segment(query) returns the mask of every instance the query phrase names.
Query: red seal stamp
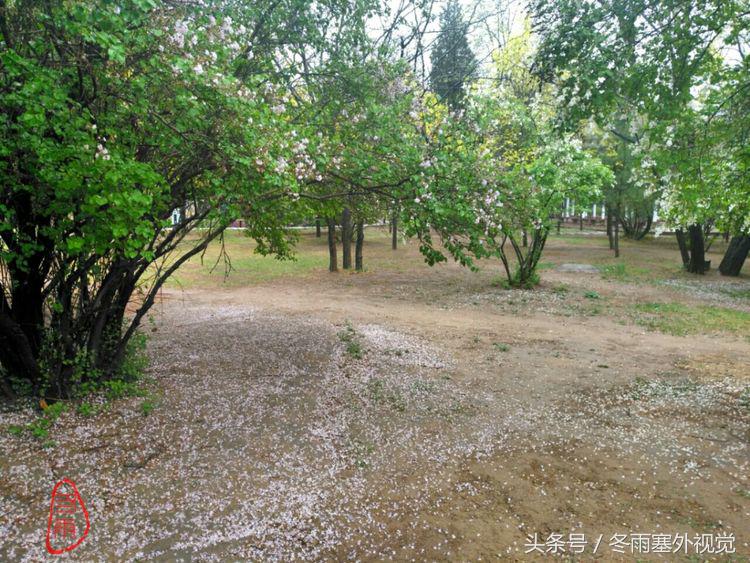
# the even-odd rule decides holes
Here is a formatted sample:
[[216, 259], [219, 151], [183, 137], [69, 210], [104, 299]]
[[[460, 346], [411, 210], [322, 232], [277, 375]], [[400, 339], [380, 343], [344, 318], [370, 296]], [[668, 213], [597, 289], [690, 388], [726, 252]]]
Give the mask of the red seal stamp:
[[90, 526], [89, 515], [82, 498], [76, 486], [71, 480], [64, 478], [54, 486], [52, 493], [46, 538], [46, 549], [51, 554], [58, 555], [76, 548], [83, 542], [89, 531]]

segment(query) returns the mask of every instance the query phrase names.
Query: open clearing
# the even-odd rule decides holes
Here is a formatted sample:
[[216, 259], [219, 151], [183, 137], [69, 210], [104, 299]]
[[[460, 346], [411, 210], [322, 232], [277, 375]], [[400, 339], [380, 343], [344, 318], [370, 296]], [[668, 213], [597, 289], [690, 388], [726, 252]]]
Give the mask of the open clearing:
[[[147, 414], [138, 396], [119, 400], [89, 418], [69, 409], [54, 423], [51, 448], [5, 431], [32, 419], [32, 411], [0, 413], [0, 536], [0, 560], [42, 560], [51, 486], [63, 476], [75, 481], [91, 512], [91, 533], [70, 558], [84, 560], [189, 560], [266, 559], [524, 560], [527, 535], [580, 532], [591, 542], [604, 535], [598, 557], [632, 559], [609, 550], [609, 538], [616, 533], [734, 533], [737, 561], [750, 556], [750, 278], [723, 279], [713, 271], [700, 280], [680, 272], [673, 239], [624, 244], [620, 266], [610, 256], [605, 237], [571, 231], [550, 240], [539, 289], [509, 292], [497, 286], [497, 264], [473, 273], [450, 263], [431, 268], [423, 264], [413, 241], [391, 252], [387, 233], [368, 228], [364, 274], [327, 273], [325, 240], [303, 235], [296, 264], [251, 256], [251, 242], [234, 232], [226, 240], [236, 271], [224, 282], [221, 267], [209, 274], [217, 250], [183, 268], [155, 306], [149, 330], [149, 388], [159, 399]], [[562, 264], [592, 264], [597, 271], [577, 271]], [[709, 256], [716, 265], [724, 248], [718, 241]]]

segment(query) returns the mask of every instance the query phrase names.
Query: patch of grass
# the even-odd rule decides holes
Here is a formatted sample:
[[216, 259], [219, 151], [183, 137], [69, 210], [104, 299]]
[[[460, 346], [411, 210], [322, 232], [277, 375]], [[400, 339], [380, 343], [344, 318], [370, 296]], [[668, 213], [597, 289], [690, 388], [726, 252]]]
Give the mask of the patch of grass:
[[[280, 260], [272, 256], [264, 256], [255, 252], [256, 244], [242, 231], [227, 231], [224, 237], [224, 248], [231, 261], [231, 270], [227, 276], [221, 255], [221, 244], [217, 242], [210, 244], [203, 258], [199, 256], [190, 260], [180, 268], [178, 272], [167, 281], [167, 286], [189, 289], [195, 287], [238, 287], [271, 281], [283, 277], [300, 277], [309, 275], [316, 270], [324, 270], [327, 266], [327, 248], [321, 244], [319, 248], [310, 244], [312, 252], [300, 252], [295, 254], [293, 259]], [[189, 239], [185, 245], [195, 242]]]
[[552, 262], [544, 261], [537, 263], [537, 270], [540, 271], [548, 270], [553, 269], [556, 267], [556, 263]]
[[[623, 258], [619, 258], [617, 262], [612, 262], [606, 261], [595, 266], [599, 269], [602, 278], [609, 281], [614, 281], [624, 283], [658, 283], [663, 280], [671, 278], [679, 274], [679, 270], [669, 265], [663, 264], [652, 264], [644, 259], [643, 262], [637, 261], [638, 254], [632, 253], [638, 249], [630, 249], [630, 253]], [[629, 260], [637, 263], [635, 264], [627, 261]]]
[[372, 378], [366, 384], [367, 390], [371, 400], [375, 403], [386, 403], [399, 412], [404, 412], [407, 406], [407, 402], [400, 389], [388, 389], [384, 380], [379, 378]]
[[364, 354], [361, 344], [358, 340], [352, 340], [347, 344], [346, 348], [346, 352], [352, 357], [356, 359], [361, 359]]
[[423, 392], [430, 393], [435, 390], [435, 383], [431, 381], [423, 380], [416, 380], [412, 385], [413, 390], [416, 392]]
[[750, 412], [750, 386], [744, 388], [744, 390], [740, 393], [738, 401], [739, 405], [743, 408]]
[[750, 300], [750, 288], [739, 288], [728, 286], [720, 289], [721, 292], [734, 298], [745, 300]]
[[709, 332], [721, 332], [735, 334], [743, 334], [750, 338], [750, 313], [729, 308], [703, 305], [691, 306], [675, 302], [668, 303], [651, 302], [634, 305], [632, 315], [636, 323], [649, 329], [677, 336]]
[[344, 329], [337, 334], [339, 338], [346, 346], [346, 351], [348, 355], [355, 359], [361, 359], [364, 355], [365, 352], [355, 330], [349, 321], [346, 321]]
[[42, 415], [30, 423], [25, 427], [17, 427], [12, 430], [16, 435], [22, 434], [24, 430], [29, 431], [33, 437], [42, 441], [46, 441], [49, 437], [50, 429], [61, 415], [67, 408], [66, 404], [62, 402], [58, 402], [44, 408]]
[[118, 374], [118, 378], [127, 381], [132, 382], [140, 379], [143, 375], [148, 366], [149, 360], [146, 353], [147, 339], [147, 335], [141, 332], [136, 332], [127, 344], [126, 353], [122, 365]]
[[350, 442], [355, 460], [355, 466], [361, 469], [367, 468], [370, 464], [367, 458], [376, 450], [373, 444], [366, 440], [362, 440], [354, 437]]
[[141, 389], [137, 382], [118, 380], [111, 380], [103, 382], [102, 386], [105, 391], [105, 395], [108, 400], [114, 400], [126, 397], [139, 396], [143, 396], [146, 392]]
[[494, 277], [490, 283], [491, 287], [507, 290], [511, 289], [510, 285], [507, 279], [503, 277]]
[[636, 400], [652, 398], [676, 398], [693, 393], [699, 388], [699, 384], [693, 380], [685, 378], [677, 381], [666, 381], [650, 380], [640, 377], [636, 377], [635, 381], [630, 387], [628, 394], [632, 399]]
[[592, 290], [589, 290], [584, 293], [584, 297], [588, 299], [600, 299], [601, 295], [597, 292]]
[[[559, 236], [555, 232], [550, 234], [550, 237], [560, 242], [561, 244], [579, 246], [603, 245], [608, 243], [606, 237], [601, 236], [585, 235], [579, 234], [578, 226], [574, 229], [570, 228], [565, 228]], [[584, 225], [584, 229], [588, 226]]]
[[151, 398], [147, 398], [141, 403], [140, 408], [141, 412], [144, 416], [148, 416], [156, 408], [157, 404], [155, 400]]
[[555, 293], [561, 295], [565, 295], [569, 292], [570, 288], [568, 285], [563, 283], [564, 284], [559, 284], [553, 287], [552, 290]]
[[86, 417], [90, 417], [96, 414], [97, 410], [95, 406], [88, 402], [84, 402], [79, 404], [76, 410], [79, 415]]
[[393, 409], [399, 412], [405, 412], [407, 407], [407, 403], [405, 399], [399, 390], [394, 390], [388, 394], [388, 401]]
[[510, 350], [510, 346], [504, 343], [494, 343], [493, 346], [497, 351], [502, 352], [506, 352]]
[[384, 399], [385, 395], [385, 384], [383, 380], [378, 378], [372, 378], [366, 383], [367, 387], [370, 397], [374, 402], [379, 403]]
[[626, 264], [622, 262], [618, 262], [613, 264], [606, 264], [598, 266], [601, 273], [602, 278], [606, 280], [612, 280], [624, 282], [625, 281], [630, 281], [633, 277], [633, 273], [630, 267]]

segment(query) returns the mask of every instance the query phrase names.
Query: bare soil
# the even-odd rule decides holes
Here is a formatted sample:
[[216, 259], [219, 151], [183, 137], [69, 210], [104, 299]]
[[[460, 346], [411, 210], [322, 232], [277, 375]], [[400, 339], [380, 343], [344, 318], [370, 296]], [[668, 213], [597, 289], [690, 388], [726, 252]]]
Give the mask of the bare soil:
[[[164, 290], [149, 327], [150, 389], [160, 397], [157, 408], [144, 416], [137, 397], [116, 401], [104, 412], [88, 418], [67, 410], [53, 427], [54, 448], [45, 448], [28, 437], [0, 433], [0, 560], [42, 560], [51, 486], [63, 476], [75, 481], [91, 513], [91, 532], [85, 542], [67, 557], [83, 560], [278, 560], [303, 559], [408, 560], [529, 560], [535, 556], [525, 553], [529, 535], [584, 533], [590, 545], [579, 560], [687, 560], [685, 554], [618, 554], [608, 546], [613, 533], [735, 534], [736, 561], [750, 558], [750, 343], [746, 334], [667, 335], [644, 329], [622, 312], [634, 303], [665, 300], [747, 309], [747, 300], [730, 298], [721, 283], [747, 290], [748, 278], [727, 281], [711, 275], [698, 286], [686, 277], [659, 284], [607, 280], [595, 273], [546, 269], [541, 287], [533, 291], [505, 291], [493, 285], [497, 270], [475, 274], [453, 265], [427, 269], [412, 245], [397, 251], [406, 267], [355, 274], [322, 272], [243, 287]], [[555, 263], [591, 263], [592, 248], [553, 243], [544, 258]], [[0, 414], [0, 427], [31, 421], [30, 410], [6, 409]], [[676, 259], [669, 248], [646, 247], [655, 261]], [[364, 257], [386, 255], [390, 250], [372, 243]], [[587, 300], [583, 292], [595, 292], [601, 297]], [[596, 556], [591, 545], [602, 536]]]

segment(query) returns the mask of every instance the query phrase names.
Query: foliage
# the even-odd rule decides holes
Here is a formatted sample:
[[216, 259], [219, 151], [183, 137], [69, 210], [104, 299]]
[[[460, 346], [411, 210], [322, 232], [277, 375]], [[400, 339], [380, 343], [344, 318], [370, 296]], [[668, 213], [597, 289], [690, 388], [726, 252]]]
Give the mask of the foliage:
[[[671, 227], [686, 229], [692, 226], [714, 225], [729, 233], [740, 234], [748, 230], [748, 161], [747, 144], [748, 32], [747, 3], [742, 0], [701, 0], [697, 2], [642, 0], [583, 2], [570, 0], [538, 1], [531, 6], [541, 43], [535, 66], [538, 77], [557, 86], [562, 110], [559, 124], [564, 128], [578, 129], [582, 120], [592, 120], [619, 148], [612, 154], [621, 169], [613, 203], [622, 212], [621, 196], [645, 202], [659, 198], [660, 214]], [[648, 207], [638, 213], [647, 215]]]
[[463, 18], [460, 3], [456, 0], [449, 1], [440, 17], [440, 31], [431, 55], [430, 83], [433, 91], [438, 96], [440, 100], [454, 110], [462, 108], [467, 90], [467, 84], [470, 84], [478, 69], [478, 65], [474, 54], [470, 48], [467, 35], [468, 27]]
[[[262, 251], [283, 254], [288, 250], [284, 219], [294, 212], [299, 182], [313, 174], [310, 156], [295, 145], [289, 109], [297, 103], [283, 88], [284, 81], [299, 68], [299, 59], [285, 51], [275, 37], [293, 36], [311, 54], [345, 43], [352, 50], [365, 38], [363, 20], [373, 7], [367, 2], [336, 2], [313, 6], [305, 2], [278, 3], [269, 9], [251, 3], [210, 0], [199, 4], [136, 0], [115, 4], [103, 0], [38, 2], [23, 0], [3, 5], [0, 51], [0, 143], [2, 191], [0, 197], [0, 355], [3, 389], [9, 395], [11, 379], [28, 381], [35, 395], [67, 396], [81, 383], [114, 377], [125, 359], [128, 343], [164, 282], [186, 260], [201, 253], [233, 219], [244, 216]], [[131, 318], [126, 318], [126, 306], [136, 294], [138, 304]], [[180, 210], [179, 222], [171, 226], [173, 211]], [[320, 26], [323, 21], [343, 22], [337, 26]], [[185, 239], [198, 226], [200, 237]]]
[[[567, 196], [583, 202], [596, 197], [601, 186], [611, 181], [611, 171], [584, 151], [575, 139], [557, 137], [545, 125], [544, 116], [517, 100], [500, 99], [491, 91], [472, 95], [464, 120], [443, 120], [434, 138], [434, 156], [426, 164], [412, 217], [411, 231], [419, 236], [428, 262], [433, 263], [446, 259], [444, 253], [433, 244], [430, 229], [437, 231], [447, 252], [462, 264], [475, 267], [475, 259], [494, 257], [502, 261], [509, 286], [529, 288], [539, 280], [536, 271], [553, 218]], [[524, 235], [529, 237], [528, 248], [523, 245]]]
[[559, 135], [550, 127], [553, 115], [548, 106], [549, 91], [538, 88], [538, 83], [528, 71], [518, 71], [533, 53], [529, 29], [494, 57], [499, 79], [487, 89], [476, 89], [467, 101], [465, 116], [458, 117], [436, 108], [432, 112], [433, 125], [429, 128], [431, 157], [425, 161], [412, 212], [409, 232], [420, 237], [423, 252], [430, 264], [445, 260], [445, 253], [432, 242], [431, 229], [437, 232], [447, 253], [464, 265], [474, 267], [476, 259], [499, 258], [503, 265], [508, 286], [529, 288], [538, 283], [537, 267], [550, 229], [552, 217], [568, 197], [583, 203], [597, 197], [602, 186], [611, 182], [611, 172], [583, 149], [577, 139]]

